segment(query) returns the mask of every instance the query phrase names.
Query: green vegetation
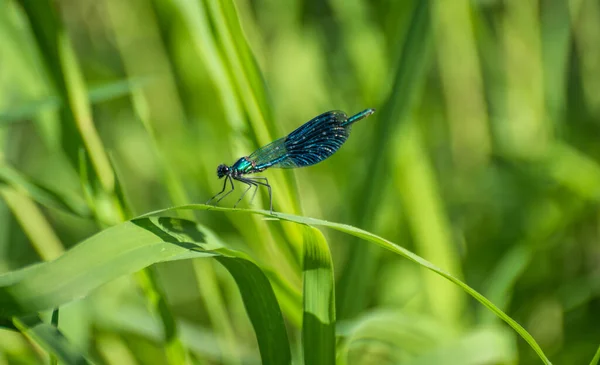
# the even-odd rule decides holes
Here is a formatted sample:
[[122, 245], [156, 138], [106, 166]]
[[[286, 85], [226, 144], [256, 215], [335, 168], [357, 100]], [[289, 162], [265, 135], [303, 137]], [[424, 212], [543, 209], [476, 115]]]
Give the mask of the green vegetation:
[[[280, 1], [258, 0], [0, 0], [0, 364], [345, 364], [598, 364], [600, 357], [600, 5], [597, 0], [373, 0]], [[327, 110], [340, 109], [351, 114], [373, 107], [377, 113], [354, 126], [350, 140], [331, 159], [306, 169], [264, 171], [273, 188], [275, 215], [257, 208], [268, 208], [268, 195], [261, 188], [253, 205], [230, 208], [243, 190], [241, 186], [216, 208], [201, 204], [223, 187], [215, 174], [218, 163], [229, 164]]]

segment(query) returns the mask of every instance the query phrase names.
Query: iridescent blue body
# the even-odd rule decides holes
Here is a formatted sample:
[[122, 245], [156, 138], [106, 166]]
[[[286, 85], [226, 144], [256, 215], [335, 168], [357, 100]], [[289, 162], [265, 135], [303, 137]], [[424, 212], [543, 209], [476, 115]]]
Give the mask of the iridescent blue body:
[[348, 138], [352, 124], [374, 113], [375, 109], [367, 109], [349, 118], [343, 111], [332, 111], [324, 113], [314, 118], [298, 128], [287, 136], [276, 140], [262, 147], [250, 155], [238, 159], [233, 165], [229, 166], [223, 164], [218, 166], [217, 173], [219, 178], [226, 177], [222, 191], [209, 200], [209, 202], [221, 195], [225, 190], [228, 179], [231, 184], [231, 189], [217, 200], [218, 202], [234, 190], [233, 179], [240, 181], [249, 186], [238, 201], [239, 202], [251, 187], [265, 186], [269, 189], [270, 205], [272, 211], [272, 203], [271, 188], [266, 177], [250, 177], [244, 176], [263, 171], [268, 168], [295, 168], [313, 165], [326, 159], [336, 152]]

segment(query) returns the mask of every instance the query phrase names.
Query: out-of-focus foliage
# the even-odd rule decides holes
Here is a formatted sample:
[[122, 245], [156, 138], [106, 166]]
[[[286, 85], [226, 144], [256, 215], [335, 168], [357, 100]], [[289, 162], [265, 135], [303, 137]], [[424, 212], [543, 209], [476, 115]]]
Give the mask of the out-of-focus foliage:
[[[0, 326], [0, 364], [38, 364], [52, 355], [71, 362], [86, 360], [114, 364], [242, 364], [321, 361], [340, 364], [538, 364], [541, 359], [521, 337], [456, 285], [377, 246], [337, 231], [323, 231], [242, 213], [181, 210], [171, 212], [172, 220], [148, 219], [122, 223], [140, 214], [170, 206], [204, 202], [222, 188], [215, 166], [229, 164], [327, 110], [340, 109], [349, 114], [376, 107], [377, 113], [353, 126], [352, 136], [340, 151], [321, 164], [293, 171], [267, 170], [277, 211], [345, 223], [398, 243], [476, 289], [527, 330], [554, 364], [589, 364], [600, 344], [600, 4], [597, 0], [282, 0], [0, 0]], [[58, 332], [50, 323], [50, 314], [9, 318], [25, 302], [33, 310], [67, 302], [58, 312]], [[52, 278], [23, 281], [11, 293], [3, 289], [37, 272], [53, 272], [66, 283], [54, 293], [46, 285]], [[244, 188], [240, 185], [221, 205], [231, 206]], [[253, 205], [267, 208], [267, 192], [262, 190]], [[77, 294], [108, 281], [83, 299]], [[54, 260], [48, 271], [35, 263]]]

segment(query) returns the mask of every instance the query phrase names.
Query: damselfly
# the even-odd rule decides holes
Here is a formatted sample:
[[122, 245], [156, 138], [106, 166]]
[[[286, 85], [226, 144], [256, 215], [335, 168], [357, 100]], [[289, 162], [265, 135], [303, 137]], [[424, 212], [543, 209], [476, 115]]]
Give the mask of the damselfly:
[[[207, 204], [218, 197], [215, 203], [219, 202], [234, 190], [233, 179], [248, 185], [234, 206], [239, 203], [250, 189], [254, 187], [253, 199], [259, 186], [264, 186], [268, 189], [271, 213], [273, 211], [271, 187], [266, 177], [248, 177], [247, 175], [261, 172], [270, 167], [279, 168], [295, 168], [313, 165], [324, 160], [332, 155], [342, 146], [349, 136], [352, 124], [374, 113], [375, 109], [368, 109], [348, 118], [343, 111], [329, 111], [314, 118], [298, 128], [287, 136], [276, 140], [262, 147], [250, 155], [239, 158], [231, 167], [224, 164], [219, 165], [217, 169], [217, 175], [219, 179], [225, 177], [224, 185], [221, 191], [210, 199]], [[225, 192], [229, 180], [232, 189]]]

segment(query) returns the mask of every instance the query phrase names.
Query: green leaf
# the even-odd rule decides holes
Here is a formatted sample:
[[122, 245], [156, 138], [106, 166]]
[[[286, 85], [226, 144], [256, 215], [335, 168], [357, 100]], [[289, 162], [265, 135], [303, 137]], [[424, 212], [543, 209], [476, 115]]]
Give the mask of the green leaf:
[[544, 362], [546, 365], [551, 363], [535, 340], [524, 328], [485, 297], [462, 281], [419, 256], [404, 248], [394, 243], [369, 232], [363, 230], [349, 225], [330, 222], [313, 218], [298, 216], [282, 213], [271, 213], [265, 210], [253, 210], [217, 207], [200, 204], [191, 204], [182, 206], [169, 208], [148, 213], [141, 217], [163, 214], [174, 210], [185, 209], [206, 210], [248, 213], [261, 215], [276, 219], [314, 226], [320, 226], [327, 227], [366, 240], [397, 254], [441, 276], [462, 288], [467, 293], [497, 315], [501, 319], [516, 331], [530, 346]]
[[73, 346], [55, 326], [45, 323], [36, 315], [31, 315], [18, 318], [13, 318], [14, 325], [26, 336], [65, 364], [73, 364], [78, 365], [91, 363], [84, 355]]
[[303, 264], [304, 282], [304, 305], [302, 335], [304, 358], [305, 364], [335, 364], [336, 347], [335, 332], [335, 299], [333, 265], [327, 243], [321, 232], [313, 227], [307, 226], [304, 230], [304, 260]]
[[123, 275], [131, 274], [157, 262], [203, 257], [214, 257], [231, 273], [242, 295], [243, 301], [255, 331], [264, 364], [287, 364], [291, 362], [291, 353], [282, 314], [270, 283], [265, 275], [257, 265], [242, 253], [227, 249], [209, 230], [190, 221], [176, 218], [154, 217], [150, 218], [138, 218], [107, 229], [82, 242], [54, 261], [38, 264], [19, 270], [0, 275], [0, 317], [21, 316], [60, 306], [85, 295], [99, 286]]
[[[54, 308], [85, 295], [99, 286], [123, 275], [130, 274], [157, 262], [188, 258], [212, 256], [216, 253], [209, 250], [222, 246], [208, 231], [192, 222], [166, 218], [153, 218], [130, 221], [107, 229], [78, 244], [56, 260], [35, 265], [0, 275], [0, 317], [19, 316]], [[193, 242], [202, 246], [203, 250], [189, 250], [196, 245], [183, 246], [175, 237], [184, 242]]]
[[225, 267], [234, 278], [242, 296], [243, 301], [255, 331], [261, 355], [262, 363], [268, 365], [291, 364], [291, 353], [282, 313], [276, 300], [272, 287], [267, 278], [257, 265], [250, 260], [237, 257], [219, 256], [214, 258]]

